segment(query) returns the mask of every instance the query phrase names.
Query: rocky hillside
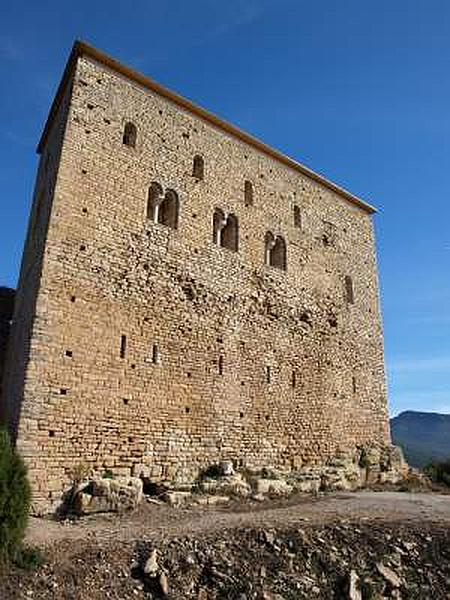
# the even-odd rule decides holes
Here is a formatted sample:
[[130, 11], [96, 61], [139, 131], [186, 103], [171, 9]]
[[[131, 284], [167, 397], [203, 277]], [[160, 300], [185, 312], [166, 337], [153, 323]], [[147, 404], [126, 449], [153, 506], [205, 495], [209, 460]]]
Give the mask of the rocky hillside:
[[0, 581], [3, 599], [32, 598], [36, 600], [65, 599], [134, 599], [213, 600], [283, 600], [320, 599], [379, 600], [383, 598], [440, 600], [450, 597], [450, 529], [446, 526], [415, 524], [352, 523], [343, 522], [319, 526], [306, 524], [285, 528], [245, 528], [175, 538], [157, 543], [144, 537], [132, 544], [111, 540], [102, 544], [97, 540], [60, 543], [51, 549], [47, 563], [34, 573], [14, 572]]
[[450, 459], [450, 415], [434, 413], [407, 411], [391, 419], [391, 430], [393, 443], [402, 447], [406, 458], [409, 464], [416, 467], [422, 467], [431, 462]]

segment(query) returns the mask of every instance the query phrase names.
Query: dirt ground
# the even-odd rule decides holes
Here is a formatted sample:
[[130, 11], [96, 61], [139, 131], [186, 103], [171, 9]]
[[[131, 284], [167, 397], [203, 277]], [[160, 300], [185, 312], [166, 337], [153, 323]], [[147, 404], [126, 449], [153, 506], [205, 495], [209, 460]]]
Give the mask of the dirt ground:
[[145, 502], [137, 512], [120, 516], [104, 515], [60, 522], [48, 519], [31, 519], [27, 535], [27, 543], [44, 549], [46, 562], [35, 571], [27, 572], [16, 568], [0, 574], [0, 600], [33, 598], [38, 600], [61, 599], [86, 600], [143, 598], [148, 599], [166, 598], [174, 600], [195, 599], [265, 600], [322, 599], [380, 600], [384, 598], [433, 600], [450, 599], [450, 496], [433, 493], [384, 492], [364, 491], [311, 497], [299, 496], [286, 500], [248, 501], [221, 507], [197, 506], [177, 508]]
[[65, 539], [74, 540], [92, 538], [103, 540], [111, 539], [126, 542], [144, 537], [159, 540], [178, 536], [199, 535], [203, 533], [245, 527], [284, 527], [309, 522], [313, 524], [361, 520], [393, 522], [408, 521], [418, 522], [431, 521], [450, 525], [450, 495], [423, 493], [361, 491], [363, 492], [330, 494], [313, 498], [309, 496], [295, 496], [283, 501], [267, 501], [261, 504], [253, 501], [243, 501], [222, 507], [199, 507], [173, 508], [166, 505], [143, 504], [138, 511], [127, 515], [100, 515], [72, 521], [68, 520], [60, 522], [45, 519], [31, 518], [26, 540], [32, 545], [45, 546]]

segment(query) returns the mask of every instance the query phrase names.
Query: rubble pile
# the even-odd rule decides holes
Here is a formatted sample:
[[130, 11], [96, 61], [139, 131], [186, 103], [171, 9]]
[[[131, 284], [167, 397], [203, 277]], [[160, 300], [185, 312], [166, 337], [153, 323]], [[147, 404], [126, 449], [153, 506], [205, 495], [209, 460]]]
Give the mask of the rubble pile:
[[[198, 479], [190, 484], [175, 485], [176, 483], [155, 484], [145, 478], [133, 477], [110, 480], [97, 476], [82, 483], [71, 497], [75, 511], [80, 515], [111, 511], [120, 512], [137, 507], [143, 496], [143, 488], [142, 481], [158, 490], [157, 496], [174, 507], [192, 502], [211, 505], [225, 503], [234, 498], [249, 498], [262, 501], [267, 497], [288, 496], [294, 493], [310, 493], [344, 491], [351, 491], [376, 485], [397, 484], [408, 476], [409, 468], [404, 459], [400, 448], [394, 446], [380, 447], [370, 446], [339, 452], [324, 465], [309, 465], [299, 466], [295, 469], [282, 469], [271, 467], [258, 468], [249, 466], [236, 470], [233, 460], [226, 460], [211, 466], [199, 475]], [[141, 472], [138, 464], [133, 472]]]

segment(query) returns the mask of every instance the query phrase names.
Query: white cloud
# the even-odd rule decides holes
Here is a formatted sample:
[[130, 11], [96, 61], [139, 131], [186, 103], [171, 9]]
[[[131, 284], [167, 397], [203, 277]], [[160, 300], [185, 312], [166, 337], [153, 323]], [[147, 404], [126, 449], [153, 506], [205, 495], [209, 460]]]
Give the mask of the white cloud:
[[388, 372], [391, 374], [402, 374], [409, 373], [413, 374], [420, 373], [448, 373], [450, 379], [450, 356], [441, 356], [437, 357], [405, 358], [396, 359], [392, 361], [388, 361]]

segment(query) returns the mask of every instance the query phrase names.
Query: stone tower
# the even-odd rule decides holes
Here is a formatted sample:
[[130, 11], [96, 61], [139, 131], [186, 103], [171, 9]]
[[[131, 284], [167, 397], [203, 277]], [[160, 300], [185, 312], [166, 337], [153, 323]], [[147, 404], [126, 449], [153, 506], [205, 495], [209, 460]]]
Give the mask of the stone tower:
[[1, 418], [9, 424], [29, 468], [36, 511], [58, 503], [79, 464], [124, 475], [143, 468], [153, 480], [187, 481], [215, 460], [230, 458], [243, 465], [294, 467], [301, 463], [322, 463], [339, 449], [367, 443], [389, 443], [382, 337], [372, 219], [372, 206], [240, 130], [83, 43], [75, 43], [38, 147], [40, 161], [17, 295], [3, 387]]

